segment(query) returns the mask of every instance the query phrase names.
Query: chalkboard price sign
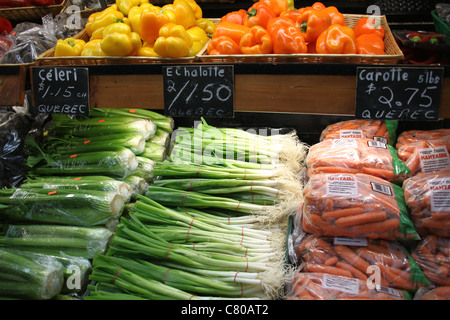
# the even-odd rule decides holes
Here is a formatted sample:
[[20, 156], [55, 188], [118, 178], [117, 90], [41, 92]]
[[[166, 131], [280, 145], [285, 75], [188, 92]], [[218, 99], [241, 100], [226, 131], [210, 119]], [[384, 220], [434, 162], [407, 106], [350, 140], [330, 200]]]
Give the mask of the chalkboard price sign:
[[89, 77], [87, 68], [71, 67], [65, 67], [59, 66], [57, 67], [32, 67], [32, 73], [33, 89], [34, 105], [38, 112], [45, 113], [78, 114], [89, 115]]
[[383, 67], [357, 67], [356, 118], [379, 119], [410, 120], [437, 120], [439, 116], [439, 111], [441, 98], [443, 75], [443, 68], [439, 67], [406, 67], [387, 66]]
[[203, 116], [217, 118], [232, 118], [234, 115], [234, 71], [233, 66], [223, 65], [192, 65], [186, 66], [167, 66], [163, 67], [164, 97], [164, 111], [165, 115], [173, 117], [198, 117]]

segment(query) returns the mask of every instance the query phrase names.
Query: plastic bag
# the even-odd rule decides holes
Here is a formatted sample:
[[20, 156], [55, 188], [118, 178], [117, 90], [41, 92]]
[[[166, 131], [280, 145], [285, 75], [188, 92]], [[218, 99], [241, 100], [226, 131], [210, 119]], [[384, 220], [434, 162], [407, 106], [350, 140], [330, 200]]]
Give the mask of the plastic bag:
[[354, 120], [341, 121], [327, 126], [322, 132], [320, 137], [320, 141], [328, 139], [365, 138], [375, 140], [388, 144], [393, 145], [395, 141], [396, 133], [398, 122], [394, 120], [383, 120], [361, 119], [352, 119]]
[[376, 238], [392, 240], [399, 239], [418, 239], [418, 235], [408, 215], [402, 188], [383, 179], [365, 174], [315, 174], [310, 177], [303, 190], [304, 202], [303, 206], [302, 227], [305, 232], [321, 235]]
[[450, 237], [450, 170], [439, 171], [427, 173], [420, 173], [406, 180], [403, 185], [405, 200], [412, 220], [416, 229], [420, 235], [425, 235], [432, 234], [445, 237]]
[[368, 287], [366, 282], [359, 279], [336, 276], [322, 273], [306, 273], [300, 272], [295, 274], [291, 284], [288, 285], [288, 291], [285, 300], [410, 300], [411, 296], [407, 292], [390, 288], [375, 288]]
[[420, 242], [411, 254], [423, 272], [425, 276], [430, 282], [436, 286], [450, 286], [450, 239], [431, 235], [421, 240]]
[[398, 157], [405, 162], [411, 172], [412, 176], [420, 172], [430, 172], [450, 169], [450, 158], [449, 154], [450, 146], [450, 129], [438, 129], [434, 130], [412, 130], [402, 132], [398, 137], [396, 145]]
[[311, 234], [299, 240], [295, 248], [297, 256], [297, 262], [301, 269], [305, 272], [323, 273], [352, 278], [356, 278], [371, 284], [391, 288], [406, 290], [415, 290], [423, 286], [428, 284], [428, 282], [417, 264], [405, 248], [395, 241], [375, 240], [360, 238], [323, 237]]
[[308, 176], [318, 173], [364, 173], [379, 177], [391, 182], [402, 181], [408, 177], [410, 172], [406, 165], [398, 157], [395, 148], [387, 144], [374, 140], [363, 138], [358, 139], [330, 139], [324, 140], [310, 147], [306, 160], [307, 172]]
[[418, 290], [414, 296], [414, 300], [450, 300], [450, 286], [441, 286], [443, 287], [430, 288], [432, 289], [426, 288], [421, 288]]

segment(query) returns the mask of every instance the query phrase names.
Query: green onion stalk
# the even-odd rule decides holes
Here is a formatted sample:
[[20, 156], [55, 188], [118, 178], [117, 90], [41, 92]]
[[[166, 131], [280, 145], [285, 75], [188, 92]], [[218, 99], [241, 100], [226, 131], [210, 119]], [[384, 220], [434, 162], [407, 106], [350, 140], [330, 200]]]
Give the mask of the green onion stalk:
[[48, 191], [51, 189], [26, 189], [18, 188], [16, 189], [6, 189], [0, 190], [0, 203], [2, 207], [0, 210], [0, 216], [14, 221], [27, 222], [51, 223], [67, 225], [86, 226], [86, 227], [105, 224], [110, 221], [119, 218], [123, 211], [125, 203], [124, 198], [119, 194], [115, 192], [91, 190], [87, 193], [85, 190], [69, 189], [59, 189]]
[[0, 248], [0, 296], [21, 299], [26, 299], [41, 300], [50, 299], [60, 293], [63, 287], [63, 265], [55, 258], [48, 256], [39, 256], [29, 252], [25, 253], [18, 251], [11, 251], [4, 248]]
[[131, 175], [122, 180], [126, 183], [131, 187], [132, 192], [131, 197], [132, 201], [135, 201], [138, 195], [142, 195], [146, 193], [148, 189], [149, 183], [143, 178], [137, 175]]
[[159, 128], [157, 128], [155, 134], [148, 140], [146, 141], [149, 142], [154, 143], [160, 145], [165, 148], [168, 148], [170, 143], [171, 137], [169, 133]]
[[145, 145], [144, 150], [139, 156], [142, 157], [147, 158], [156, 162], [160, 162], [164, 161], [167, 155], [167, 151], [168, 151], [167, 147], [163, 146], [159, 144], [147, 141]]
[[88, 227], [36, 224], [24, 225], [8, 224], [6, 225], [0, 225], [2, 231], [0, 234], [0, 247], [8, 248], [50, 255], [61, 255], [61, 252], [70, 256], [81, 257], [88, 259], [92, 259], [99, 254], [105, 253], [113, 236], [113, 232], [102, 226]]
[[80, 119], [70, 118], [65, 115], [54, 114], [52, 117], [55, 123], [49, 129], [54, 132], [55, 136], [71, 136], [82, 137], [90, 139], [101, 135], [125, 133], [132, 133], [142, 135], [146, 141], [155, 134], [156, 126], [150, 119], [142, 119], [131, 117], [93, 117], [95, 116], [84, 117]]
[[155, 161], [145, 157], [137, 156], [138, 166], [136, 170], [136, 171], [131, 174], [133, 176], [137, 176], [142, 178], [148, 183], [153, 183], [155, 177], [153, 171], [155, 167], [156, 163]]
[[121, 108], [90, 108], [90, 115], [94, 117], [120, 117], [124, 116], [145, 119], [149, 119], [154, 122], [157, 127], [169, 133], [172, 133], [174, 126], [174, 122], [173, 118], [165, 116], [157, 112], [145, 109]]
[[143, 153], [146, 141], [141, 134], [131, 133], [119, 133], [115, 134], [98, 135], [90, 138], [70, 136], [54, 137], [50, 136], [44, 144], [43, 147], [46, 153], [70, 154], [83, 153], [97, 151], [104, 151], [109, 149], [112, 147], [113, 151], [118, 146], [124, 147], [129, 149], [136, 155]]
[[166, 206], [172, 207], [215, 208], [228, 210], [231, 212], [237, 212], [258, 215], [263, 223], [271, 224], [276, 223], [297, 212], [300, 204], [299, 200], [287, 201], [283, 201], [275, 205], [266, 205], [254, 204], [226, 197], [219, 197], [214, 195], [210, 195], [192, 191], [185, 191], [162, 187], [153, 186], [149, 186], [148, 190], [144, 196]]

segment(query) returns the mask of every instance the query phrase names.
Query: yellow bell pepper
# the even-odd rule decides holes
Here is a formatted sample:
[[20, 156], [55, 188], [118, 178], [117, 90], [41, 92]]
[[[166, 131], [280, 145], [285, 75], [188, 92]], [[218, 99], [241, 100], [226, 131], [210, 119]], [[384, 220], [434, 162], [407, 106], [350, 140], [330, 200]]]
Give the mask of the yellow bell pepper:
[[110, 56], [128, 56], [136, 54], [139, 49], [142, 45], [141, 39], [138, 33], [131, 31], [131, 27], [124, 23], [116, 23], [108, 25], [104, 28], [103, 33], [103, 37], [100, 46], [105, 55]]
[[90, 27], [93, 21], [99, 17], [100, 16], [113, 11], [118, 11], [118, 8], [116, 4], [114, 4], [101, 11], [97, 12], [95, 12], [89, 15], [88, 20], [85, 26], [85, 27], [89, 34], [90, 30]]
[[79, 56], [84, 47], [86, 43], [84, 40], [80, 39], [76, 39], [72, 37], [68, 37], [70, 38], [56, 40], [58, 41], [57, 42], [55, 48], [54, 56], [56, 57], [69, 56]]
[[138, 6], [141, 4], [140, 0], [116, 0], [115, 4], [116, 4], [119, 10], [126, 16], [128, 16], [129, 12], [130, 9], [134, 6]]
[[196, 24], [196, 20], [195, 16], [194, 11], [190, 5], [185, 1], [187, 0], [174, 0], [172, 4], [169, 4], [162, 7], [164, 9], [173, 11], [175, 14], [176, 20], [176, 24], [182, 25], [185, 29], [187, 29], [195, 25]]
[[147, 45], [149, 44], [144, 43], [144, 44], [139, 50], [138, 49], [137, 56], [152, 57], [160, 57], [154, 50], [153, 46]]
[[157, 12], [160, 10], [160, 7], [156, 6], [153, 5], [147, 2], [148, 3], [142, 3], [142, 4], [138, 6], [134, 6], [129, 10], [128, 19], [129, 19], [131, 28], [133, 32], [138, 32], [139, 34], [139, 27], [140, 19], [142, 12], [146, 9], [153, 10]]
[[193, 43], [188, 54], [188, 56], [194, 56], [200, 52], [200, 51], [205, 45], [208, 42], [209, 38], [204, 29], [201, 28], [197, 26], [196, 26], [189, 28], [187, 31], [191, 37]]
[[202, 10], [200, 6], [199, 6], [195, 0], [185, 0], [191, 7], [194, 13], [194, 15], [197, 20], [202, 18]]
[[206, 18], [203, 18], [196, 20], [196, 25], [204, 30], [208, 34], [206, 35], [212, 36], [213, 33], [216, 25], [215, 24], [214, 22]]
[[102, 37], [103, 29], [110, 24], [119, 22], [123, 22], [125, 18], [122, 12], [118, 11], [107, 11], [102, 14], [97, 16], [92, 22], [88, 28], [86, 24], [86, 31], [90, 37], [94, 39], [98, 39]]
[[104, 56], [104, 54], [102, 50], [101, 51], [101, 46], [100, 46], [102, 39], [95, 39], [88, 41], [81, 52], [80, 56], [86, 56], [90, 57], [95, 56]]
[[168, 23], [161, 27], [159, 32], [159, 36], [154, 45], [154, 51], [162, 57], [175, 58], [186, 57], [189, 53], [190, 49], [192, 45], [192, 41], [191, 37], [184, 27], [180, 25], [173, 23]]
[[152, 8], [143, 10], [141, 14], [139, 26], [139, 33], [145, 43], [153, 44], [159, 36], [159, 31], [161, 27], [168, 23], [175, 23], [176, 21], [175, 12], [171, 10], [165, 9], [163, 8], [157, 12]]

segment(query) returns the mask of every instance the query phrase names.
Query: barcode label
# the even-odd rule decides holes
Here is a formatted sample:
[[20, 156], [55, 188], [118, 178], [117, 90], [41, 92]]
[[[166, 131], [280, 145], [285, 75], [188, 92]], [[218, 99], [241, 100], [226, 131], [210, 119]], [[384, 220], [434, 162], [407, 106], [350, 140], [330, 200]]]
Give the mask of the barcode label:
[[370, 140], [368, 141], [367, 142], [367, 143], [369, 147], [382, 148], [386, 149], [386, 144], [380, 141], [374, 140]]
[[371, 182], [372, 190], [378, 192], [388, 195], [393, 195], [392, 190], [390, 186], [377, 183]]
[[397, 290], [392, 288], [386, 287], [380, 285], [376, 285], [375, 288], [377, 292], [385, 293], [391, 295], [391, 296], [402, 297], [401, 293]]
[[359, 238], [341, 237], [335, 237], [334, 240], [334, 244], [337, 245], [356, 246], [367, 246], [368, 242], [367, 243], [367, 238]]
[[373, 140], [383, 142], [381, 143], [387, 144], [388, 142], [387, 138], [383, 137], [375, 136], [374, 135]]

